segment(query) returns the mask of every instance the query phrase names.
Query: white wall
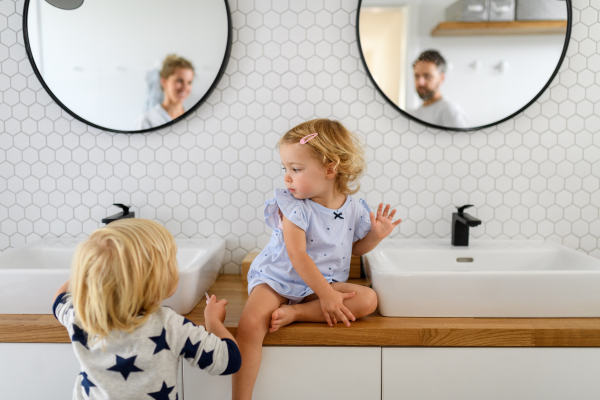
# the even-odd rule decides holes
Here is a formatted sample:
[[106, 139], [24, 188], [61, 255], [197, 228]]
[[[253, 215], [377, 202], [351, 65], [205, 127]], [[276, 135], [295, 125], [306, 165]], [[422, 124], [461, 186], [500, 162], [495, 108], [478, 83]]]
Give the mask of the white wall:
[[356, 1], [283, 1], [231, 1], [234, 36], [232, 56], [225, 75], [210, 98], [192, 117], [167, 129], [143, 135], [111, 134], [87, 127], [69, 116], [51, 101], [33, 75], [22, 44], [20, 17], [23, 2], [0, 1], [0, 14], [5, 16], [6, 26], [0, 34], [0, 92], [0, 250], [45, 236], [83, 236], [100, 226], [100, 218], [118, 211], [110, 206], [113, 202], [131, 203], [139, 216], [159, 220], [177, 237], [221, 236], [227, 238], [226, 271], [237, 272], [244, 254], [266, 245], [270, 233], [263, 221], [263, 200], [272, 196], [272, 189], [283, 184], [275, 143], [288, 128], [315, 116], [337, 118], [367, 140], [369, 165], [359, 196], [365, 196], [371, 207], [384, 200], [397, 207], [402, 220], [395, 237], [450, 237], [450, 219], [456, 205], [475, 204], [472, 214], [483, 220], [482, 226], [470, 230], [473, 238], [547, 238], [600, 258], [598, 210], [600, 206], [600, 82], [594, 80], [600, 71], [598, 12], [583, 0], [575, 0], [573, 35], [565, 63], [550, 89], [526, 112], [499, 126], [471, 133], [454, 133], [428, 129], [403, 117], [382, 99], [368, 80], [359, 59], [355, 33]]

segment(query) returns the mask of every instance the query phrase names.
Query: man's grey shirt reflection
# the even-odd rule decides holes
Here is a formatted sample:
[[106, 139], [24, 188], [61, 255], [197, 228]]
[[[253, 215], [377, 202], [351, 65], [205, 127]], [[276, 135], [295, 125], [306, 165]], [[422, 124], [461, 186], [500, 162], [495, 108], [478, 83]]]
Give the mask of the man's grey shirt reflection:
[[412, 112], [413, 116], [423, 121], [433, 124], [446, 127], [465, 128], [469, 126], [467, 115], [461, 106], [448, 100], [442, 98], [427, 106], [422, 106]]

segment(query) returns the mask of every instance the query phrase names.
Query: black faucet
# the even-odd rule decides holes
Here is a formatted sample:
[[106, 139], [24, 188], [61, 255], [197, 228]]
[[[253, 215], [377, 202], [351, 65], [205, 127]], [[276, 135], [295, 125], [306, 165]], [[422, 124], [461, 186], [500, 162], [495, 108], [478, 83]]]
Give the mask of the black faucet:
[[458, 212], [452, 214], [452, 245], [457, 246], [468, 246], [469, 238], [469, 227], [474, 227], [480, 225], [482, 221], [468, 214], [464, 213], [465, 209], [474, 206], [472, 205], [465, 205], [461, 207], [457, 207]]
[[113, 205], [121, 208], [122, 212], [113, 215], [105, 218], [103, 218], [101, 222], [105, 224], [108, 224], [115, 221], [120, 219], [133, 218], [135, 217], [135, 212], [130, 212], [129, 210], [131, 206], [127, 206], [123, 204], [118, 203]]

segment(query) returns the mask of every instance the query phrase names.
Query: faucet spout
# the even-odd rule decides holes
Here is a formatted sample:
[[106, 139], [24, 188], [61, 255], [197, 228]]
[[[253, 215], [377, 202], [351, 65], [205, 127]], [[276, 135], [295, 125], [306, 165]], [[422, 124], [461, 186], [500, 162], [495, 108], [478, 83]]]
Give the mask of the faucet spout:
[[482, 221], [466, 213], [461, 214], [463, 215], [457, 215], [457, 221], [461, 222], [469, 227], [474, 227], [479, 225], [483, 222]]
[[469, 214], [463, 212], [465, 208], [472, 207], [472, 205], [466, 205], [458, 208], [458, 212], [453, 213], [452, 224], [452, 245], [457, 246], [468, 246], [469, 236], [469, 228], [474, 227], [479, 225], [483, 222]]
[[135, 212], [131, 211], [131, 213], [129, 210], [131, 206], [129, 206], [122, 204], [118, 203], [116, 204], [112, 204], [122, 209], [122, 212], [113, 215], [102, 219], [102, 223], [107, 224], [108, 224], [117, 220], [122, 219], [131, 218], [135, 218]]

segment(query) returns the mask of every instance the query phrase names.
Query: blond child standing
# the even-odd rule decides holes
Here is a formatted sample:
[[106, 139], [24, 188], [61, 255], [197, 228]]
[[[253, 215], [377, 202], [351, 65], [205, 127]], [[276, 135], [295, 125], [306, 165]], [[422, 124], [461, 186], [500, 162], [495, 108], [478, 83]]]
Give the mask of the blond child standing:
[[358, 191], [357, 179], [365, 170], [365, 158], [359, 140], [339, 122], [325, 119], [317, 119], [299, 125], [285, 134], [278, 143], [281, 159], [285, 173], [285, 189], [275, 189], [275, 198], [266, 202], [265, 221], [273, 230], [269, 244], [255, 259], [248, 273], [248, 299], [239, 322], [237, 338], [244, 363], [238, 373], [233, 376], [233, 399], [238, 400], [250, 400], [261, 361], [263, 339], [268, 331], [273, 332], [295, 321], [326, 322], [331, 326], [339, 321], [350, 327], [350, 322], [372, 313], [377, 308], [377, 296], [371, 288], [347, 283], [351, 255], [361, 255], [370, 251], [401, 222], [392, 220], [396, 211], [380, 204], [375, 217], [363, 199], [356, 201], [350, 195]]
[[73, 261], [70, 280], [59, 289], [55, 297], [53, 312], [56, 317], [67, 329], [81, 367], [73, 392], [73, 399], [142, 399], [173, 400], [177, 398], [177, 366], [181, 358], [213, 375], [236, 373], [241, 363], [240, 354], [234, 339], [224, 325], [226, 300], [217, 300], [215, 295], [209, 300], [204, 312], [206, 328], [194, 324], [169, 308], [160, 306], [161, 301], [169, 297], [175, 292], [178, 282], [177, 251], [174, 239], [167, 229], [153, 221], [141, 219], [127, 219], [114, 222], [96, 231], [77, 248]]

